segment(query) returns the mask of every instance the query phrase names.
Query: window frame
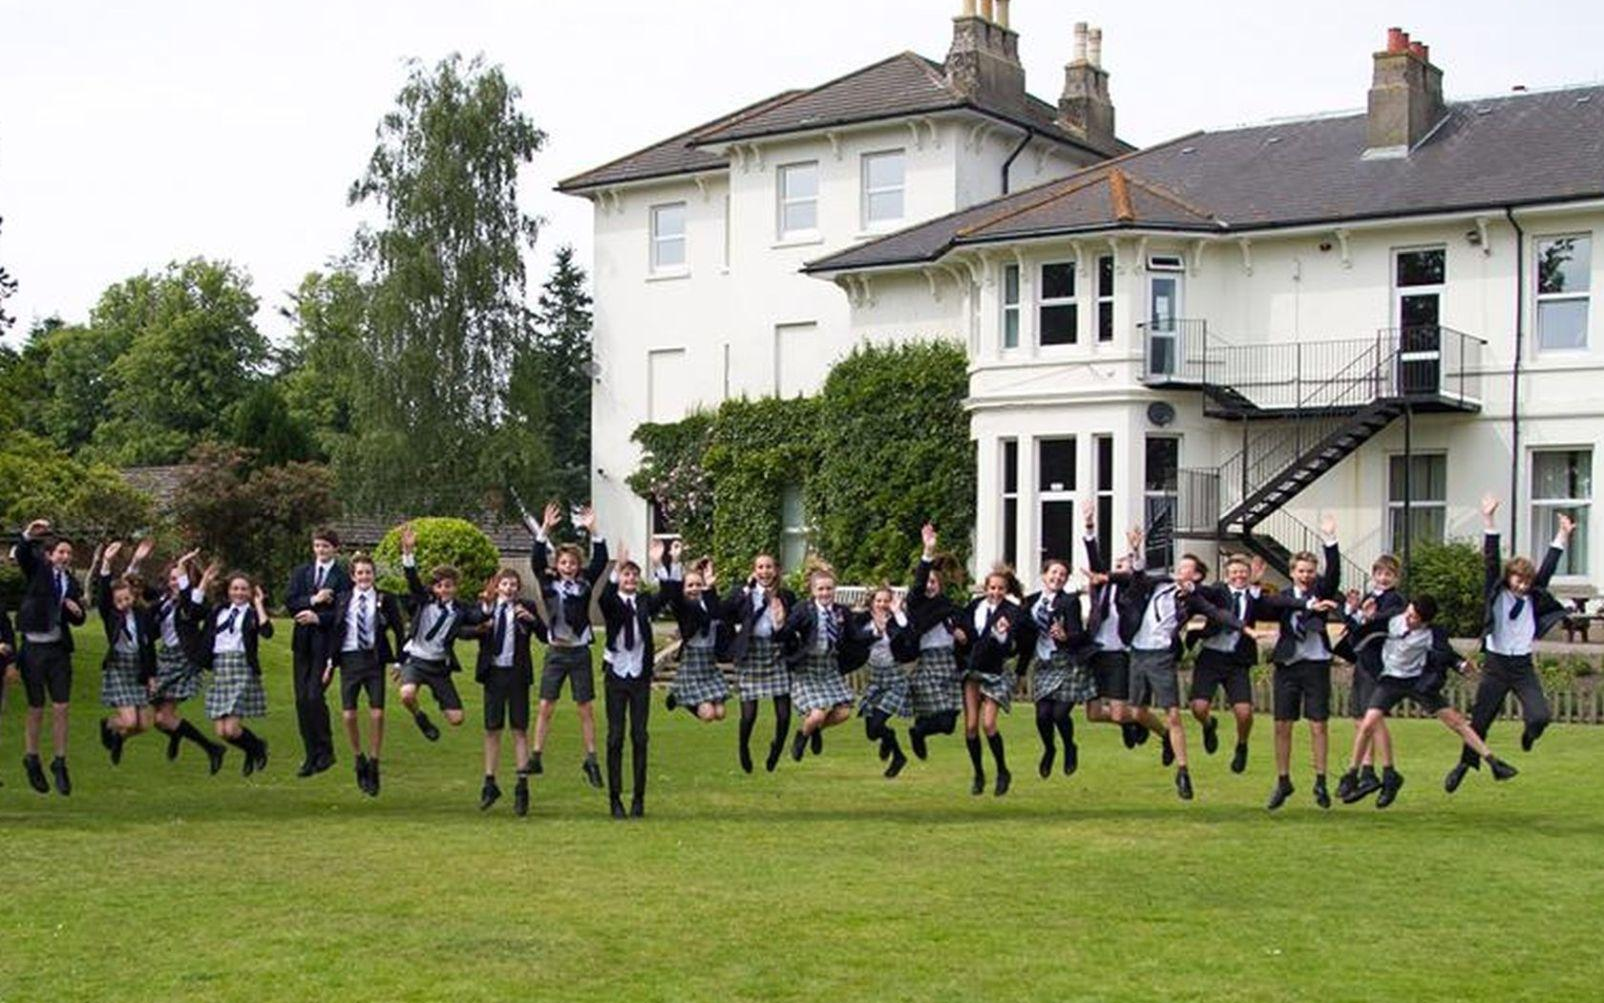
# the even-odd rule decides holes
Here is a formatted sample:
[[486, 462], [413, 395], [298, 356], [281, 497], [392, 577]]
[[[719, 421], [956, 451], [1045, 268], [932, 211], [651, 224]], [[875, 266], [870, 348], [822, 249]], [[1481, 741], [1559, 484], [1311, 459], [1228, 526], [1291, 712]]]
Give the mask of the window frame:
[[[687, 200], [679, 200], [651, 205], [649, 212], [649, 274], [655, 276], [685, 274], [689, 272], [688, 222], [689, 212]], [[678, 234], [665, 236], [661, 231], [660, 220], [664, 211], [677, 210], [680, 214], [680, 230]], [[661, 248], [666, 243], [677, 243], [680, 248], [680, 261], [671, 263], [662, 261]]]
[[[1441, 460], [1443, 464], [1443, 493], [1440, 499], [1413, 497], [1407, 502], [1411, 513], [1417, 518], [1420, 511], [1428, 509], [1442, 512], [1441, 536], [1436, 540], [1423, 539], [1418, 536], [1411, 536], [1411, 544], [1426, 543], [1444, 543], [1447, 539], [1448, 513], [1448, 451], [1435, 449], [1409, 453], [1395, 452], [1387, 454], [1387, 475], [1384, 486], [1385, 494], [1384, 503], [1386, 514], [1384, 529], [1386, 536], [1386, 547], [1389, 552], [1398, 553], [1402, 546], [1402, 537], [1395, 531], [1394, 514], [1404, 511], [1406, 501], [1401, 497], [1394, 500], [1394, 461], [1421, 460]], [[1417, 479], [1411, 476], [1410, 487], [1418, 491]], [[1404, 485], [1398, 484], [1399, 493]]]
[[[1537, 459], [1541, 455], [1586, 454], [1586, 478], [1591, 492], [1593, 477], [1594, 447], [1590, 444], [1578, 445], [1547, 445], [1529, 450], [1527, 484], [1529, 525], [1533, 534], [1530, 548], [1534, 555], [1545, 551], [1555, 532], [1554, 513], [1568, 510], [1578, 525], [1555, 573], [1555, 578], [1581, 582], [1589, 578], [1590, 568], [1588, 535], [1593, 497], [1579, 498], [1538, 497], [1536, 493]], [[1541, 526], [1538, 517], [1540, 510], [1547, 514]]]
[[[1077, 345], [1079, 336], [1079, 279], [1075, 260], [1045, 260], [1038, 264], [1036, 271], [1037, 281], [1035, 285], [1036, 316], [1035, 346], [1044, 349], [1054, 349]], [[1044, 340], [1048, 328], [1044, 321], [1044, 312], [1049, 309], [1068, 308], [1071, 321], [1067, 340], [1049, 342]], [[1051, 297], [1046, 296], [1047, 283], [1046, 278], [1047, 268], [1065, 266], [1069, 270], [1071, 290], [1069, 296]]]
[[[1019, 263], [1003, 263], [999, 297], [1001, 304], [1001, 314], [999, 340], [1002, 349], [1010, 350], [1019, 348], [1021, 343], [1023, 308], [1023, 269]], [[1011, 300], [1009, 289], [1010, 274], [1012, 275], [1013, 287]], [[1010, 332], [1010, 320], [1013, 324]]]
[[1019, 503], [1020, 499], [1019, 482], [1019, 439], [1015, 437], [999, 438], [999, 475], [1001, 507], [999, 511], [1002, 559], [1011, 566], [1017, 566], [1019, 527]]
[[[1173, 567], [1177, 554], [1174, 522], [1178, 513], [1179, 491], [1179, 473], [1182, 462], [1183, 437], [1177, 434], [1157, 433], [1146, 433], [1144, 437], [1144, 448], [1142, 482], [1143, 495], [1142, 524], [1144, 529], [1143, 550], [1150, 571], [1164, 571]], [[1152, 443], [1160, 440], [1173, 442], [1175, 447], [1176, 484], [1168, 490], [1149, 488], [1150, 447]], [[1171, 535], [1167, 548], [1168, 561], [1157, 562], [1152, 559], [1153, 548], [1151, 537], [1153, 520], [1151, 506], [1153, 500], [1168, 499], [1171, 524], [1170, 531]]]
[[[1533, 295], [1532, 312], [1533, 350], [1536, 355], [1563, 355], [1587, 352], [1590, 348], [1592, 258], [1592, 231], [1532, 235], [1532, 287]], [[1587, 286], [1580, 292], [1543, 293], [1541, 289], [1540, 256], [1543, 245], [1568, 239], [1585, 241], [1588, 249], [1588, 266], [1583, 273], [1587, 279]], [[1581, 301], [1585, 305], [1582, 328], [1582, 341], [1581, 345], [1547, 346], [1543, 342], [1542, 306], [1546, 303]]]
[[[805, 241], [819, 236], [819, 205], [821, 188], [820, 163], [817, 159], [800, 161], [779, 165], [776, 169], [775, 181], [776, 203], [776, 239], [783, 242]], [[795, 197], [789, 196], [787, 183], [793, 172], [805, 168], [812, 169], [814, 178], [814, 192], [811, 196]], [[786, 212], [789, 206], [811, 204], [813, 209], [813, 225], [810, 227], [786, 230]]]
[[[1115, 274], [1116, 270], [1114, 255], [1099, 255], [1096, 259], [1097, 275], [1095, 285], [1096, 319], [1097, 327], [1095, 341], [1101, 344], [1111, 343], [1114, 339]], [[1107, 284], [1105, 289], [1104, 280], [1105, 262], [1107, 269]]]
[[[907, 219], [907, 163], [906, 148], [894, 148], [867, 152], [860, 155], [860, 226], [863, 231], [868, 232], [894, 227]], [[870, 165], [872, 161], [894, 158], [899, 160], [901, 168], [901, 183], [893, 187], [870, 188]], [[888, 194], [893, 192], [898, 194], [900, 210], [897, 216], [877, 220], [872, 218], [870, 211], [872, 196]]]

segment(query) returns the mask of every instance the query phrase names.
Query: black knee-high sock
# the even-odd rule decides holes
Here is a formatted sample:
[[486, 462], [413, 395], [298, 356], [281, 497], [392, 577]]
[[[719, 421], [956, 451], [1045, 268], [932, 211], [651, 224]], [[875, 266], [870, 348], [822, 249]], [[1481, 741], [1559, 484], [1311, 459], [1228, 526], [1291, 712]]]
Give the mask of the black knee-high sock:
[[216, 743], [210, 740], [187, 719], [180, 719], [178, 725], [173, 731], [178, 737], [188, 740], [205, 750], [209, 751], [216, 747]]
[[1073, 702], [1065, 701], [1055, 701], [1052, 705], [1052, 719], [1066, 748], [1074, 744], [1074, 723], [1071, 713], [1074, 706]]
[[873, 711], [867, 716], [865, 728], [866, 736], [870, 741], [882, 741], [889, 732], [887, 727], [888, 715], [880, 711]]
[[259, 754], [264, 748], [263, 741], [247, 727], [242, 727], [240, 737], [243, 742], [247, 743], [244, 747], [253, 754]]
[[789, 732], [792, 714], [791, 701], [789, 697], [780, 696], [774, 698], [774, 705], [776, 716], [776, 725], [774, 742], [775, 746], [783, 747]]
[[739, 744], [741, 749], [749, 749], [751, 736], [755, 727], [758, 709], [757, 700], [742, 700], [740, 706], [739, 731]]
[[929, 718], [930, 724], [921, 730], [928, 734], [953, 734], [956, 730], [958, 711], [942, 711]]
[[984, 771], [982, 757], [982, 746], [979, 735], [966, 737], [966, 744], [970, 759], [976, 776], [984, 776]]
[[[1004, 745], [1002, 736], [999, 732], [987, 735], [987, 740], [999, 773], [1008, 772], [1004, 751]], [[977, 758], [979, 754], [977, 745], [972, 754]]]
[[1047, 752], [1051, 752], [1055, 749], [1054, 706], [1052, 702], [1047, 700], [1041, 700], [1036, 703], [1036, 725], [1043, 747]]

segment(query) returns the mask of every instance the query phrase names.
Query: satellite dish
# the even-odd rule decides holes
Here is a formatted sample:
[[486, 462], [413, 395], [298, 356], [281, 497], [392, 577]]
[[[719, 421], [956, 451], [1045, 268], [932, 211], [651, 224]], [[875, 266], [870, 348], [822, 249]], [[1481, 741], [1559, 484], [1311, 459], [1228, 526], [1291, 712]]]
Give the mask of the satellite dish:
[[1171, 424], [1176, 418], [1176, 412], [1173, 406], [1167, 402], [1161, 401], [1156, 401], [1149, 404], [1147, 411], [1147, 416], [1150, 423], [1158, 427], [1165, 427]]

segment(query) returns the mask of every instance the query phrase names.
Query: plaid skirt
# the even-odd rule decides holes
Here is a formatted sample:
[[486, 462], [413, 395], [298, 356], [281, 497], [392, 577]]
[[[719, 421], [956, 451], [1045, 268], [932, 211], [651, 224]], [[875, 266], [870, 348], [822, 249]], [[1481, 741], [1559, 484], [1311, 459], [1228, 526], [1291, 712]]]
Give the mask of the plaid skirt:
[[704, 703], [723, 703], [729, 698], [730, 690], [722, 672], [717, 665], [712, 649], [682, 645], [680, 649], [679, 664], [671, 690], [679, 704], [691, 710]]
[[1013, 674], [1005, 671], [1001, 673], [966, 672], [963, 677], [964, 682], [974, 681], [978, 683], [981, 695], [997, 704], [1002, 711], [1010, 713], [1015, 681]]
[[887, 666], [870, 666], [867, 684], [860, 700], [859, 715], [863, 716], [877, 711], [892, 717], [909, 717], [912, 712], [909, 676], [902, 665], [894, 664]]
[[103, 668], [101, 695], [101, 705], [112, 708], [148, 706], [150, 702], [147, 687], [140, 679], [139, 655], [113, 649], [109, 654]]
[[205, 698], [205, 710], [208, 717], [213, 720], [229, 716], [242, 718], [263, 717], [267, 712], [266, 696], [260, 677], [251, 670], [243, 652], [227, 652], [214, 655], [213, 678]]
[[751, 637], [748, 642], [745, 654], [737, 664], [737, 684], [742, 701], [791, 695], [790, 673], [780, 659], [778, 646], [769, 638]]
[[1049, 700], [1076, 703], [1084, 703], [1096, 697], [1095, 679], [1087, 667], [1074, 661], [1066, 651], [1055, 651], [1050, 662], [1036, 661], [1032, 674], [1032, 696], [1035, 701]]
[[181, 702], [195, 696], [201, 689], [201, 671], [190, 663], [182, 652], [163, 648], [158, 654], [158, 667], [156, 681], [156, 691], [152, 702]]
[[950, 648], [921, 649], [917, 663], [909, 679], [909, 688], [913, 715], [922, 717], [944, 712], [962, 710], [962, 690], [955, 652]]
[[839, 705], [851, 705], [854, 697], [845, 679], [840, 673], [836, 659], [833, 654], [815, 652], [808, 655], [790, 674], [792, 703], [799, 711], [806, 713], [815, 710], [828, 710]]

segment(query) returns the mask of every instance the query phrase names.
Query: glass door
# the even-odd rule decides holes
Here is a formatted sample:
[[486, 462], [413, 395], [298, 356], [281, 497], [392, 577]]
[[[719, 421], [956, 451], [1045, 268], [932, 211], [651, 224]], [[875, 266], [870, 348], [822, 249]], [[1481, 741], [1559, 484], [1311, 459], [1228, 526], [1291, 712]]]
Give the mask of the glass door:
[[1152, 273], [1149, 278], [1148, 345], [1149, 375], [1173, 375], [1178, 371], [1182, 282], [1182, 273]]
[[1395, 314], [1398, 331], [1397, 391], [1402, 395], [1435, 394], [1439, 389], [1441, 360], [1440, 341], [1441, 302], [1446, 276], [1446, 251], [1442, 248], [1402, 250], [1395, 252]]

